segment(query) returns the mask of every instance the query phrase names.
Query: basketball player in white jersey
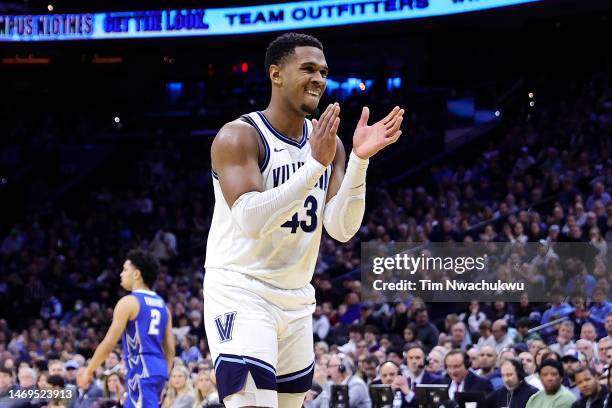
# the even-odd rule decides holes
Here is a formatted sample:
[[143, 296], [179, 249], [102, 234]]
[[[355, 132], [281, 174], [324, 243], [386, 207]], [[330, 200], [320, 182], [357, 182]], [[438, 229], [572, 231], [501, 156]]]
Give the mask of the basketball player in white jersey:
[[251, 113], [225, 125], [216, 136], [211, 149], [215, 206], [207, 245], [204, 286], [205, 327], [214, 362], [220, 399], [229, 407], [301, 407], [306, 391], [311, 388], [314, 366], [312, 316], [315, 306], [314, 289], [310, 284], [316, 262], [323, 226], [333, 239], [346, 242], [359, 230], [365, 208], [365, 184], [368, 159], [384, 147], [398, 140], [404, 111], [397, 107], [376, 124], [368, 126], [369, 109], [364, 107], [353, 137], [353, 148], [347, 166], [344, 146], [337, 136], [340, 108], [337, 103], [327, 106], [317, 122], [305, 119], [316, 111], [321, 95], [325, 92], [328, 70], [321, 43], [311, 36], [289, 32], [277, 38], [267, 48], [265, 64], [273, 88], [270, 103], [264, 111]]

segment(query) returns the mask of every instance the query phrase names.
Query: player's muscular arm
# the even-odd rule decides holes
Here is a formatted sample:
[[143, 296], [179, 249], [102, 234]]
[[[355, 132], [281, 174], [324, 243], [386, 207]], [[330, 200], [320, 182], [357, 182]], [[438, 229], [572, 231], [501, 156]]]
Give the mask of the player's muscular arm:
[[312, 155], [306, 161], [284, 184], [269, 190], [263, 191], [262, 178], [258, 164], [257, 143], [256, 138], [248, 129], [234, 123], [225, 126], [216, 137], [211, 150], [213, 169], [217, 172], [224, 197], [231, 208], [233, 220], [247, 236], [257, 239], [277, 228], [301, 206], [312, 187], [320, 177], [335, 155], [335, 150], [329, 148], [335, 144], [335, 135], [339, 122], [339, 107], [331, 104], [323, 114], [310, 139]]
[[170, 311], [167, 308], [167, 323], [163, 343], [162, 345], [164, 353], [168, 366], [168, 372], [171, 372], [175, 355], [175, 348], [174, 335], [172, 331], [172, 319]]
[[128, 295], [119, 300], [114, 310], [112, 323], [107, 332], [105, 337], [96, 350], [85, 372], [87, 378], [91, 378], [96, 369], [102, 364], [108, 355], [114, 348], [126, 327], [128, 320], [133, 319], [137, 316], [140, 307], [138, 301], [134, 296]]
[[240, 196], [249, 192], [261, 192], [263, 188], [263, 182], [258, 162], [258, 146], [256, 130], [248, 124], [240, 121], [234, 121], [224, 126], [216, 136], [211, 148], [212, 167], [217, 173], [223, 194], [227, 203], [231, 208]]

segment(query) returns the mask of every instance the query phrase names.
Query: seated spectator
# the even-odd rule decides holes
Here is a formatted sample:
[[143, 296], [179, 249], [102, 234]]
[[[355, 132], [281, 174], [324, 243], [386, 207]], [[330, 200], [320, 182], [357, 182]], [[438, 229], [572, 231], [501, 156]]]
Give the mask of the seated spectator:
[[566, 320], [561, 323], [558, 330], [557, 342], [549, 346], [550, 350], [562, 356], [567, 352], [571, 350], [576, 350], [576, 346], [573, 340], [574, 334], [574, 323], [570, 321]]
[[386, 361], [391, 361], [395, 363], [399, 368], [400, 366], [400, 371], [402, 374], [406, 372], [407, 369], [403, 362], [403, 353], [401, 349], [393, 347], [390, 347], [386, 352]]
[[446, 354], [446, 351], [441, 351], [440, 349], [434, 348], [428, 355], [427, 359], [428, 363], [425, 368], [428, 373], [434, 376], [442, 376], [444, 373], [444, 358]]
[[603, 326], [607, 315], [612, 312], [612, 303], [607, 298], [607, 294], [605, 288], [598, 287], [593, 290], [592, 302], [589, 309], [591, 317], [597, 321], [599, 325]]
[[579, 398], [580, 393], [574, 377], [575, 372], [582, 367], [586, 366], [586, 360], [584, 356], [579, 351], [575, 350], [568, 350], [565, 355], [561, 358], [561, 362], [563, 366], [565, 374], [564, 381], [564, 385], [573, 393], [576, 398]]
[[[90, 408], [97, 400], [103, 396], [103, 390], [97, 385], [95, 381], [93, 381], [89, 384], [81, 383], [77, 384], [77, 388], [69, 404], [69, 408]], [[85, 371], [86, 367], [81, 367], [77, 369], [70, 369], [75, 371], [75, 377], [80, 378], [81, 373]]]
[[580, 339], [583, 339], [591, 342], [595, 342], [598, 338], [598, 334], [596, 326], [592, 323], [591, 322], [587, 322], [582, 325], [580, 332]]
[[349, 329], [349, 341], [343, 345], [338, 348], [339, 351], [345, 354], [354, 354], [356, 351], [356, 346], [357, 342], [363, 339], [364, 333], [364, 327], [360, 324], [352, 324]]
[[362, 360], [364, 361], [360, 361], [360, 369], [357, 374], [362, 378], [367, 385], [369, 385], [373, 382], [378, 379], [377, 369], [379, 365], [379, 361], [374, 355], [369, 355]]
[[[394, 407], [403, 408], [407, 408], [411, 406], [410, 402], [414, 399], [415, 394], [411, 390], [405, 377], [401, 376], [400, 369], [394, 362], [388, 361], [380, 365], [380, 380], [379, 384], [388, 385], [390, 386], [394, 395]], [[399, 400], [401, 403], [397, 404]]]
[[202, 354], [195, 343], [197, 339], [195, 335], [188, 334], [182, 338], [180, 343], [182, 351], [181, 358], [187, 365], [191, 363], [196, 362], [202, 358]]
[[526, 343], [533, 339], [540, 338], [540, 335], [536, 332], [528, 333], [529, 330], [535, 326], [533, 321], [528, 318], [520, 318], [517, 323], [517, 334], [514, 340], [515, 343]]
[[456, 392], [481, 392], [488, 395], [493, 389], [491, 383], [486, 379], [475, 374], [469, 370], [470, 365], [469, 358], [463, 351], [456, 349], [448, 352], [445, 357], [444, 361], [447, 374], [443, 380], [449, 387], [448, 391], [450, 400], [454, 400]]
[[467, 326], [462, 322], [457, 322], [452, 326], [451, 331], [451, 341], [454, 348], [458, 348], [466, 352], [468, 346], [471, 344], [471, 337], [467, 329]]
[[429, 315], [427, 309], [424, 308], [415, 310], [414, 314], [417, 332], [416, 339], [422, 343], [426, 350], [430, 350], [436, 345], [438, 341], [439, 333], [438, 329], [429, 321]]
[[476, 345], [478, 350], [485, 346], [490, 346], [495, 347], [495, 339], [492, 334], [491, 329], [491, 323], [488, 319], [479, 324], [479, 332], [480, 336]]
[[580, 397], [572, 406], [572, 408], [605, 408], [604, 404], [608, 395], [608, 389], [605, 385], [601, 385], [596, 371], [589, 367], [583, 367], [574, 372], [576, 382], [580, 392]]
[[480, 370], [479, 350], [476, 346], [472, 346], [467, 350], [466, 354], [469, 356], [471, 364], [470, 370], [476, 373]]
[[478, 300], [472, 300], [469, 305], [469, 311], [459, 314], [459, 320], [467, 324], [471, 335], [474, 336], [479, 333], [481, 323], [483, 323], [487, 318], [485, 313], [480, 310], [480, 304]]
[[595, 358], [595, 348], [596, 348], [594, 343], [588, 340], [581, 339], [576, 341], [576, 345], [577, 349], [585, 358], [585, 362], [587, 366], [594, 367], [596, 363]]
[[530, 385], [525, 381], [526, 375], [520, 362], [516, 360], [507, 360], [501, 366], [501, 376], [503, 380], [503, 386], [489, 394], [487, 397], [487, 404], [489, 408], [524, 408], [527, 402], [532, 395], [538, 392], [536, 388]]
[[544, 389], [531, 396], [527, 403], [526, 408], [547, 408], [551, 407], [558, 408], [571, 408], [572, 404], [576, 401], [575, 397], [566, 387], [562, 385], [562, 380], [564, 376], [564, 371], [560, 362], [550, 359], [543, 361], [538, 370], [538, 373], [544, 387]]
[[123, 369], [123, 365], [121, 360], [120, 355], [117, 351], [111, 351], [105, 360], [104, 365], [104, 371], [106, 375], [108, 375], [113, 372]]
[[359, 376], [353, 375], [355, 371], [354, 364], [348, 356], [341, 354], [332, 354], [328, 364], [328, 373], [330, 380], [324, 385], [323, 390], [311, 403], [305, 406], [307, 408], [328, 408], [331, 395], [331, 385], [348, 385], [349, 399], [349, 408], [370, 408], [371, 402], [368, 389], [365, 383]]
[[378, 343], [377, 338], [379, 334], [379, 331], [377, 327], [372, 325], [367, 325], [364, 330], [364, 340], [366, 341], [367, 351], [371, 353], [376, 351], [381, 347]]
[[441, 378], [438, 376], [432, 374], [425, 370], [425, 351], [423, 347], [418, 344], [413, 343], [406, 346], [406, 375], [408, 380], [408, 384], [412, 391], [415, 391], [417, 384], [436, 384], [440, 382]]
[[607, 313], [605, 319], [604, 324], [605, 330], [607, 335], [603, 338], [610, 340], [612, 340], [612, 311]]
[[74, 359], [67, 361], [64, 366], [65, 368], [65, 372], [64, 377], [67, 384], [76, 385], [77, 373], [78, 368], [79, 370], [80, 364]]
[[532, 354], [528, 352], [521, 352], [518, 357], [518, 358], [521, 363], [526, 374], [525, 381], [537, 389], [542, 391], [543, 386], [536, 373], [535, 374], [536, 369], [535, 360]]
[[23, 390], [27, 390], [31, 389], [32, 390], [36, 389], [37, 377], [35, 370], [29, 367], [21, 367], [18, 372], [18, 376], [19, 388]]
[[510, 336], [508, 332], [508, 325], [506, 321], [501, 319], [498, 319], [493, 323], [492, 328], [492, 332], [495, 342], [495, 347], [496, 354], [501, 354], [502, 350], [511, 347], [514, 342]]
[[534, 357], [534, 359], [537, 352], [537, 351], [543, 348], [546, 348], [546, 344], [543, 340], [539, 339], [535, 339], [527, 341], [528, 350]]
[[195, 400], [189, 373], [186, 367], [181, 365], [175, 365], [172, 371], [168, 382], [166, 394], [161, 408], [192, 408], [194, 404]]
[[192, 408], [202, 408], [217, 404], [219, 404], [219, 396], [215, 385], [213, 381], [214, 371], [210, 370], [200, 370], [196, 380], [196, 386], [194, 390], [195, 402]]
[[[565, 296], [563, 292], [560, 288], [556, 287], [551, 290], [552, 305], [544, 311], [540, 324], [545, 324], [551, 322], [553, 316], [557, 318], [568, 316], [573, 310], [573, 309], [568, 303], [564, 302]], [[551, 328], [544, 331], [549, 333], [555, 330]]]
[[13, 383], [13, 374], [12, 370], [8, 368], [1, 364], [0, 369], [0, 406], [10, 408], [25, 408], [29, 406], [29, 401], [21, 401], [11, 396], [11, 391], [14, 392], [18, 390], [18, 386]]
[[313, 317], [313, 332], [315, 336], [315, 342], [325, 340], [330, 330], [331, 326], [328, 318], [323, 312], [323, 306], [317, 305], [314, 312]]
[[478, 357], [480, 369], [475, 373], [480, 376], [490, 381], [492, 386], [495, 390], [499, 389], [503, 387], [503, 382], [499, 371], [496, 365], [497, 361], [497, 356], [494, 348], [490, 346], [484, 346], [480, 351]]
[[118, 372], [113, 372], [106, 377], [104, 381], [104, 397], [110, 402], [104, 405], [107, 407], [120, 407], [124, 406], [127, 395], [126, 391], [125, 382], [123, 375]]

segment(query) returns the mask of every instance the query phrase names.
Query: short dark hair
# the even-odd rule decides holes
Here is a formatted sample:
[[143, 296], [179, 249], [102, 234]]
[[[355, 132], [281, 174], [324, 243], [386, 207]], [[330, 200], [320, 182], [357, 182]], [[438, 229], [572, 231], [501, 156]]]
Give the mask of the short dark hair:
[[377, 357], [373, 355], [369, 355], [363, 360], [363, 364], [372, 364], [376, 366], [380, 365], [379, 364], [379, 361]]
[[533, 326], [533, 321], [530, 319], [526, 317], [522, 317], [524, 318], [519, 319], [517, 323], [517, 328], [524, 327], [528, 328], [532, 328]]
[[126, 256], [126, 260], [129, 260], [141, 273], [144, 282], [150, 289], [154, 286], [160, 271], [160, 265], [157, 259], [149, 252], [140, 249], [136, 249], [128, 252]]
[[389, 354], [393, 353], [397, 355], [401, 358], [403, 358], [403, 351], [400, 349], [396, 347], [389, 347], [386, 351], [386, 356], [389, 356]]
[[538, 368], [537, 372], [538, 372], [539, 375], [540, 373], [543, 368], [548, 366], [556, 369], [562, 378], [565, 374], [562, 364], [557, 360], [551, 359], [544, 359]]
[[426, 357], [427, 355], [426, 351], [425, 353], [425, 349], [420, 343], [414, 342], [410, 342], [412, 343], [408, 343], [404, 346], [404, 350], [406, 354], [413, 349], [418, 349], [422, 351], [424, 356]]
[[279, 65], [285, 57], [293, 53], [296, 47], [301, 47], [308, 46], [317, 48], [323, 51], [323, 46], [318, 39], [310, 35], [291, 32], [283, 34], [275, 39], [268, 45], [265, 56], [265, 66], [266, 74], [268, 74], [271, 65]]
[[599, 379], [599, 375], [597, 371], [592, 367], [588, 366], [584, 365], [586, 366], [582, 366], [575, 371], [574, 373], [574, 377], [578, 374], [580, 373], [587, 372], [587, 371], [594, 377], [598, 379]]
[[457, 348], [456, 348], [447, 352], [447, 353], [444, 358], [444, 364], [446, 368], [446, 363], [448, 358], [453, 355], [461, 355], [463, 359], [463, 363], [465, 368], [468, 369], [471, 367], [471, 360], [468, 354], [462, 350]]

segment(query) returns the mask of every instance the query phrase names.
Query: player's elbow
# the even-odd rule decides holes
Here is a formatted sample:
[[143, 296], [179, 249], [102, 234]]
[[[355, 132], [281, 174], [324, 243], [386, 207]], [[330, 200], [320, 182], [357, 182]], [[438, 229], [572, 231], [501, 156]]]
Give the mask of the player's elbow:
[[342, 243], [345, 243], [352, 239], [359, 229], [359, 224], [356, 228], [345, 225], [343, 225], [342, 221], [338, 222], [338, 220], [333, 217], [326, 217], [324, 220], [324, 226], [329, 236], [334, 239]]
[[353, 238], [357, 231], [353, 232], [354, 233], [340, 232], [330, 232], [328, 229], [328, 234], [334, 239], [342, 243], [345, 243], [349, 241]]

